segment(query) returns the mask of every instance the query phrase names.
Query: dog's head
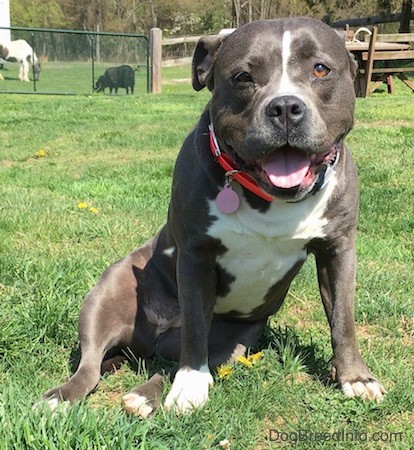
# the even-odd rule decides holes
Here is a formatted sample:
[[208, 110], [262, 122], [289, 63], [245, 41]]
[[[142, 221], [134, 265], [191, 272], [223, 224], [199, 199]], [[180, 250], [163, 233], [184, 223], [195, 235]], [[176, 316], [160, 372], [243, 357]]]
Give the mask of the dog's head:
[[33, 74], [34, 79], [37, 81], [40, 79], [41, 65], [36, 55], [34, 55], [34, 59], [32, 54], [30, 54], [26, 57], [27, 63], [28, 61], [29, 66], [32, 66]]
[[100, 76], [96, 82], [95, 84], [94, 91], [98, 92], [98, 93], [104, 90], [105, 86], [104, 85], [104, 76]]
[[193, 61], [193, 86], [197, 91], [207, 85], [213, 95], [210, 105], [210, 115], [222, 151], [226, 153], [255, 178], [264, 191], [276, 197], [294, 201], [301, 200], [318, 186], [328, 166], [335, 162], [343, 145], [343, 140], [352, 127], [355, 99], [353, 81], [356, 74], [356, 64], [351, 54], [346, 50], [343, 39], [329, 26], [319, 21], [306, 18], [295, 18], [253, 22], [243, 26], [227, 37], [215, 37], [203, 38], [198, 42]]
[[33, 66], [34, 79], [39, 82], [41, 69], [41, 64], [37, 61], [36, 61]]

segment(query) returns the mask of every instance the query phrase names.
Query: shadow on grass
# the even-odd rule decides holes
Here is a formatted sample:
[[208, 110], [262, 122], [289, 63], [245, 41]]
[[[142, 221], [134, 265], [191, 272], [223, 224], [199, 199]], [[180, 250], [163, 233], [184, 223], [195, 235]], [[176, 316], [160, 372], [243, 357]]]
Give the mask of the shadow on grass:
[[[335, 385], [330, 373], [331, 360], [323, 355], [320, 348], [320, 344], [313, 342], [312, 337], [310, 343], [305, 344], [294, 330], [288, 327], [272, 328], [267, 325], [253, 351], [259, 351], [263, 349], [269, 349], [274, 351], [282, 372], [288, 376], [294, 376], [304, 372], [326, 387]], [[145, 373], [146, 377], [150, 378], [156, 373], [162, 372], [167, 373], [174, 373], [178, 363], [155, 356], [142, 358], [133, 354], [131, 350], [117, 347], [107, 352], [101, 365], [101, 374], [114, 372], [125, 363], [129, 364], [132, 371], [138, 374]], [[72, 350], [69, 362], [72, 375], [76, 370], [80, 361], [81, 352], [79, 346]]]
[[20, 81], [18, 77], [6, 76], [5, 77], [3, 73], [4, 81]]
[[331, 360], [320, 354], [320, 346], [311, 339], [310, 344], [304, 344], [297, 333], [292, 329], [288, 327], [283, 328], [279, 327], [275, 329], [267, 325], [257, 345], [258, 349], [266, 348], [274, 350], [281, 365], [284, 372], [294, 374], [300, 372], [305, 372], [325, 386], [336, 385], [332, 380], [330, 372]]
[[[150, 377], [161, 370], [165, 370], [166, 373], [178, 363], [166, 360], [156, 356], [146, 357], [145, 358], [134, 355], [130, 349], [125, 349], [120, 347], [116, 347], [109, 350], [104, 357], [101, 367], [101, 375], [113, 372], [120, 368], [123, 363], [128, 363], [132, 370], [136, 373], [142, 372], [142, 367], [145, 366], [145, 370]], [[80, 363], [81, 353], [80, 346], [76, 346], [71, 352], [69, 360], [69, 363], [71, 374], [75, 373]], [[145, 364], [141, 363], [145, 359]]]

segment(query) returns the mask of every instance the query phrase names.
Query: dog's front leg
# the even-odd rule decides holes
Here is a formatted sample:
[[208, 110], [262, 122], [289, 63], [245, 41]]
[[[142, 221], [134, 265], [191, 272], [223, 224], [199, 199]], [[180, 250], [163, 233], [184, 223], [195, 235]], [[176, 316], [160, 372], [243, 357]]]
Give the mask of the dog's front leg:
[[179, 254], [177, 264], [177, 279], [181, 318], [181, 351], [179, 367], [174, 379], [171, 390], [166, 398], [165, 405], [167, 409], [173, 408], [180, 412], [185, 412], [201, 406], [207, 401], [209, 386], [213, 384], [213, 379], [208, 366], [208, 335], [213, 313], [213, 309], [216, 293], [216, 276], [213, 263], [203, 252], [192, 249]]
[[381, 400], [385, 391], [382, 385], [370, 372], [360, 354], [356, 339], [354, 317], [354, 306], [356, 263], [355, 245], [349, 241], [348, 244], [336, 249], [318, 253], [316, 255], [319, 282], [321, 295], [330, 326], [333, 352], [332, 370], [334, 379], [338, 382], [346, 396], [351, 397], [358, 396], [377, 400]]

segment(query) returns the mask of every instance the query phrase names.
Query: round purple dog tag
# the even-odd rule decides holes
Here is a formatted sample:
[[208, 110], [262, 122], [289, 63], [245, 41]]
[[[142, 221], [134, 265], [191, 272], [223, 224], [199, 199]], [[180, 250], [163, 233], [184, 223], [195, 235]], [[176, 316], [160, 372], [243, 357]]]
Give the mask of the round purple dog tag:
[[215, 199], [217, 207], [222, 213], [229, 214], [234, 213], [238, 208], [240, 204], [240, 200], [238, 194], [233, 190], [229, 184], [226, 184], [223, 189], [219, 193]]

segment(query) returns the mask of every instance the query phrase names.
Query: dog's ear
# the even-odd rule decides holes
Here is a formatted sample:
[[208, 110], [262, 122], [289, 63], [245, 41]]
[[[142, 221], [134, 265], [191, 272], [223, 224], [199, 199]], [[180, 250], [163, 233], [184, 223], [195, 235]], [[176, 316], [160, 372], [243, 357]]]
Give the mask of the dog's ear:
[[[355, 55], [351, 52], [347, 52], [349, 53], [349, 57], [350, 69], [352, 79], [355, 79], [357, 74], [358, 67], [358, 63], [355, 58]], [[340, 30], [334, 29], [338, 36], [342, 39], [344, 43], [349, 40], [353, 40], [354, 34], [352, 30]]]
[[342, 30], [334, 29], [334, 30], [341, 39], [345, 42], [347, 39], [347, 32], [346, 30]]
[[223, 41], [224, 37], [222, 36], [210, 36], [206, 37], [202, 37], [198, 42], [194, 54], [192, 64], [192, 83], [193, 87], [197, 92], [207, 86], [211, 91], [213, 87], [213, 81], [211, 75], [217, 53]]
[[352, 52], [348, 52], [349, 54], [349, 59], [351, 76], [354, 81], [356, 77], [358, 70], [358, 63], [356, 59], [354, 54]]

